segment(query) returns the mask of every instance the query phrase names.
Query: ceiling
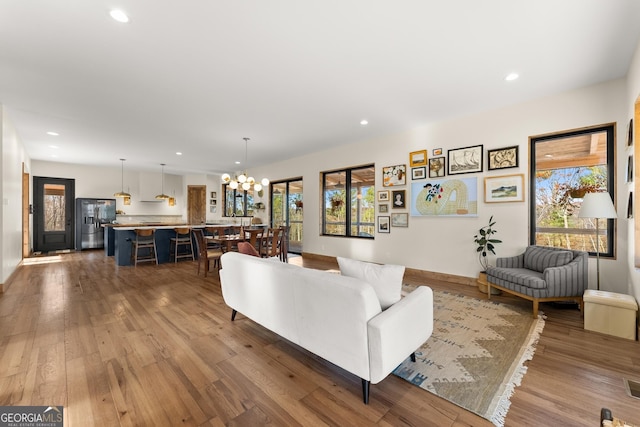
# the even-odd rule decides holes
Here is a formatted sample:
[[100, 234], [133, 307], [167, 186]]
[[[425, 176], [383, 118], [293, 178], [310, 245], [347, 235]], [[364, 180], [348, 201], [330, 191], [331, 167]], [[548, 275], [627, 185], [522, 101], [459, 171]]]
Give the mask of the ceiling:
[[[162, 0], [91, 0], [38, 1], [0, 0], [0, 101], [32, 159], [120, 167], [120, 158], [127, 158], [126, 168], [157, 171], [164, 162], [166, 173], [217, 173], [270, 163], [339, 145], [385, 136], [425, 124], [513, 104], [625, 76], [640, 35], [640, 2], [636, 0], [480, 0], [402, 0], [398, 1], [366, 0], [301, 2], [293, 0], [192, 0], [185, 2]], [[130, 16], [130, 23], [118, 23], [108, 15], [112, 8], [121, 8]], [[503, 77], [516, 71], [521, 78], [508, 83]], [[246, 166], [244, 137], [249, 137]]]

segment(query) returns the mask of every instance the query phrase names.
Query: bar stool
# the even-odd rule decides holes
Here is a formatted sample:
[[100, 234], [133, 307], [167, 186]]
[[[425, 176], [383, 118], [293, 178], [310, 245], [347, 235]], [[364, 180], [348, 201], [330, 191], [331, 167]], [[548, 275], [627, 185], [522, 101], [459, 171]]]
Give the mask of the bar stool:
[[[178, 259], [185, 258], [191, 258], [191, 260], [195, 260], [192, 242], [191, 229], [187, 227], [182, 228], [175, 228], [174, 230], [177, 236], [170, 238], [170, 258], [173, 253], [174, 262], [177, 263]], [[181, 253], [180, 251], [181, 246], [184, 249]]]
[[155, 236], [155, 229], [135, 229], [136, 238], [132, 242], [131, 262], [135, 267], [140, 262], [155, 262], [156, 266], [158, 263]]

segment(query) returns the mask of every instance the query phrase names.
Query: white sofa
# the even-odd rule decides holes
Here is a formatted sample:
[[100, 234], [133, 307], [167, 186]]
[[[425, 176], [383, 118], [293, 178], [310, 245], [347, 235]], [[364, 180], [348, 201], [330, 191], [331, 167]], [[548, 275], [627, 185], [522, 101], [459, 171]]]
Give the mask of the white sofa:
[[[290, 341], [361, 378], [364, 402], [368, 403], [370, 385], [381, 381], [409, 356], [415, 361], [415, 352], [430, 336], [433, 329], [433, 294], [430, 288], [422, 285], [401, 300], [398, 289], [397, 301], [383, 312], [380, 302], [373, 285], [361, 279], [318, 270], [304, 268], [273, 260], [254, 257], [234, 252], [227, 252], [221, 256], [222, 268], [220, 276], [223, 297], [226, 304], [232, 308], [232, 321], [240, 313]], [[371, 272], [371, 267], [377, 264], [362, 263]], [[372, 267], [374, 275], [382, 271]], [[388, 284], [399, 288], [401, 284]]]

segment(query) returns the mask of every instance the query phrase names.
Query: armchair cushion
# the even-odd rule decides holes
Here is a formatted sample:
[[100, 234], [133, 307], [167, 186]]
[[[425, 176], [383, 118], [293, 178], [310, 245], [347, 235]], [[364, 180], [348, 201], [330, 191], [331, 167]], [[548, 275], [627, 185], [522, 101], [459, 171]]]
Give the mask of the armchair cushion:
[[525, 250], [524, 257], [524, 268], [542, 273], [546, 268], [563, 266], [572, 261], [574, 256], [572, 252], [568, 250], [555, 250], [537, 246], [530, 246]]

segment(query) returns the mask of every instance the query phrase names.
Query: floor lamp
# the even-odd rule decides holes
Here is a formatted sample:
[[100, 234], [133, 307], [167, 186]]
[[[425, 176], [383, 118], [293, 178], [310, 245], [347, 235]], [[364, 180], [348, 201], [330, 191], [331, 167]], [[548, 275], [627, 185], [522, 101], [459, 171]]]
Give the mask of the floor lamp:
[[599, 248], [599, 219], [613, 219], [617, 218], [616, 210], [613, 205], [611, 197], [608, 192], [602, 192], [600, 193], [587, 193], [584, 197], [578, 216], [580, 218], [595, 218], [596, 222], [596, 244], [597, 266], [597, 289], [600, 290]]

